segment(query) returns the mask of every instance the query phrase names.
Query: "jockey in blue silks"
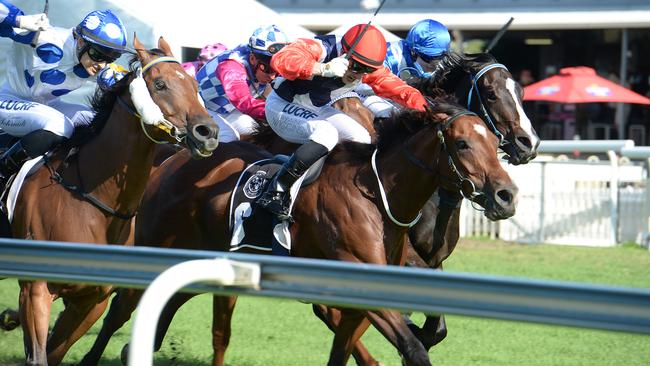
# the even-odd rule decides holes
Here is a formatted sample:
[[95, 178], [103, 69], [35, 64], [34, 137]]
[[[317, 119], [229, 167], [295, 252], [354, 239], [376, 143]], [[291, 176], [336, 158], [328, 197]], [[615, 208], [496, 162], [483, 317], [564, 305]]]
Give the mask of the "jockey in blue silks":
[[[437, 21], [429, 19], [425, 19], [416, 23], [410, 30], [405, 39], [387, 43], [387, 53], [384, 64], [394, 74], [405, 80], [412, 76], [416, 76], [421, 78], [432, 77], [438, 62], [450, 49], [451, 37], [447, 27]], [[385, 117], [394, 109], [394, 105], [383, 99], [369, 97], [364, 100], [364, 104], [378, 117]], [[355, 91], [362, 95], [368, 95], [369, 89], [363, 87]]]
[[95, 81], [99, 73], [126, 51], [127, 35], [122, 21], [109, 10], [91, 12], [73, 29], [51, 27], [46, 14], [25, 15], [21, 10], [5, 0], [0, 0], [0, 36], [9, 38], [14, 41], [7, 65], [7, 78], [0, 86], [0, 130], [21, 139], [0, 156], [0, 184], [4, 184], [20, 167], [26, 160], [39, 156], [49, 151], [71, 136], [76, 125], [88, 123], [92, 118], [92, 112], [85, 106], [61, 102], [60, 97], [81, 87], [89, 81]]

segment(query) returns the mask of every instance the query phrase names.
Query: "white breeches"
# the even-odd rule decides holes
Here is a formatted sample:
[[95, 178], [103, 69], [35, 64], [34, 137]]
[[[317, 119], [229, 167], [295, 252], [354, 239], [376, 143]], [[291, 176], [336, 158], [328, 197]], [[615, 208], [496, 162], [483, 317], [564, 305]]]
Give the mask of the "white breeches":
[[75, 126], [89, 123], [92, 119], [93, 113], [87, 106], [67, 103], [57, 100], [47, 105], [27, 100], [17, 97], [5, 92], [0, 94], [0, 129], [13, 136], [20, 137], [37, 130], [46, 130], [60, 136], [68, 138], [72, 135]]
[[352, 118], [334, 107], [328, 106], [311, 109], [302, 105], [285, 101], [273, 91], [267, 98], [265, 110], [268, 123], [277, 134], [287, 141], [302, 144], [311, 140], [324, 146], [331, 151], [339, 141], [351, 141], [365, 143], [371, 143], [371, 137], [367, 130]]
[[227, 115], [223, 115], [213, 111], [208, 110], [209, 113], [218, 125], [219, 127], [219, 141], [223, 143], [240, 140], [242, 135], [249, 135], [254, 131], [254, 127], [256, 123], [254, 119], [248, 115], [244, 114], [237, 110], [234, 110]]

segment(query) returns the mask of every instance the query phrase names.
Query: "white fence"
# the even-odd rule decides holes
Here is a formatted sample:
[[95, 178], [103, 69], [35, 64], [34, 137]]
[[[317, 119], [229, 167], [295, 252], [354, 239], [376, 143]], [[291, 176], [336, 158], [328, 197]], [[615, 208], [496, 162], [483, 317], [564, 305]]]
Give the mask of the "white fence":
[[[621, 158], [610, 150], [608, 162], [595, 159], [579, 160], [570, 160], [565, 157], [555, 158], [541, 156], [527, 165], [517, 166], [503, 165], [519, 186], [519, 202], [516, 215], [509, 219], [494, 223], [487, 220], [465, 200], [461, 213], [461, 236], [487, 236], [516, 242], [603, 246], [610, 246], [626, 242], [636, 242], [647, 246], [650, 212], [647, 163], [643, 161], [631, 161], [625, 157]], [[623, 145], [621, 151], [637, 158], [647, 155], [648, 151]], [[553, 152], [562, 151], [553, 145]], [[597, 145], [593, 150], [588, 152], [598, 151]]]

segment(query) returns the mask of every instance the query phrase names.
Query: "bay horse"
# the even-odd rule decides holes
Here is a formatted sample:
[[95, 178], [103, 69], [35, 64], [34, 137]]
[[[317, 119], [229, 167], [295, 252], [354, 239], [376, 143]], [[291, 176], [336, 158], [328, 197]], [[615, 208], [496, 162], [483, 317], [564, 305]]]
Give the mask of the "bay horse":
[[[378, 125], [377, 144], [344, 143], [337, 147], [328, 158], [318, 179], [302, 190], [296, 199], [293, 215], [295, 222], [290, 229], [293, 244], [291, 256], [340, 260], [362, 263], [402, 265], [406, 258], [406, 237], [409, 225], [438, 186], [453, 190], [463, 189], [485, 207], [487, 217], [501, 219], [514, 215], [518, 190], [497, 159], [497, 138], [479, 117], [455, 105], [437, 101], [427, 112], [403, 111]], [[183, 152], [174, 155], [155, 171], [145, 192], [140, 213], [136, 219], [136, 245], [227, 251], [230, 243], [229, 210], [231, 192], [239, 178], [239, 174], [251, 163], [271, 156], [265, 149], [243, 142], [221, 144], [212, 157], [202, 160], [192, 160]], [[335, 332], [329, 365], [345, 365], [355, 343], [371, 322], [399, 350], [409, 365], [430, 365], [426, 350], [410, 330], [399, 312], [390, 310], [370, 311], [343, 309]], [[96, 342], [81, 364], [96, 364], [111, 335], [127, 321], [136, 306], [142, 290], [120, 289], [112, 303]], [[214, 296], [212, 332], [214, 351], [213, 365], [223, 365], [225, 352], [229, 342], [231, 318], [237, 297]], [[156, 350], [160, 348], [165, 333], [177, 309], [195, 294], [178, 293], [165, 306], [157, 328]]]
[[[178, 62], [174, 59], [169, 46], [162, 36], [158, 42], [158, 49], [146, 50], [135, 36], [133, 43], [136, 53], [132, 61], [132, 68], [142, 65], [138, 72], [130, 72], [110, 90], [104, 91], [97, 88], [91, 101], [95, 115], [88, 128], [76, 131], [71, 141], [78, 145], [76, 154], [67, 156], [62, 152], [55, 155], [39, 170], [26, 179], [17, 201], [11, 226], [14, 238], [105, 244], [127, 244], [131, 227], [131, 219], [137, 211], [150, 174], [156, 143], [171, 142], [189, 147], [190, 155], [196, 158], [209, 156], [216, 147], [218, 128], [197, 97], [197, 82], [187, 76]], [[114, 286], [99, 286], [60, 284], [44, 281], [19, 281], [20, 289], [19, 312], [24, 338], [27, 365], [58, 365], [68, 350], [96, 321], [104, 312]], [[129, 87], [137, 76], [143, 78], [149, 98], [160, 110], [164, 119], [158, 126], [144, 124], [136, 111], [139, 101], [133, 98]], [[48, 337], [51, 304], [56, 298], [63, 298], [65, 306]]]

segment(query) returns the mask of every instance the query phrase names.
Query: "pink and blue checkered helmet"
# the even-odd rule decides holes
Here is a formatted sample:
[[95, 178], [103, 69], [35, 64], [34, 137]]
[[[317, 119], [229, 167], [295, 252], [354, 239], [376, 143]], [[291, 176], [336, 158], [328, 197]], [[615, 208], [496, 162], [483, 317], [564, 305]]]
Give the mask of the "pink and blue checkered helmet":
[[[75, 27], [75, 33], [85, 41], [91, 47], [100, 52], [109, 58], [117, 59], [122, 54], [126, 51], [127, 40], [127, 36], [125, 28], [122, 22], [114, 13], [109, 10], [100, 10], [91, 12]], [[84, 49], [79, 55], [81, 56], [87, 49]]]
[[271, 26], [261, 27], [255, 30], [249, 39], [249, 43], [248, 44], [252, 51], [252, 52], [268, 56], [271, 56], [289, 42], [288, 36], [275, 25], [269, 25]]

